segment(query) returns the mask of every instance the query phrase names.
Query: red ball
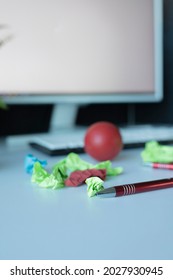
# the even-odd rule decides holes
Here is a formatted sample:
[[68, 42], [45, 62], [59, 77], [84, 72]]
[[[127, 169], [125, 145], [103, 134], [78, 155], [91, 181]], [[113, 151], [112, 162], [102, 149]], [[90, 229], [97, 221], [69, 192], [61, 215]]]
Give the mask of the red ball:
[[85, 152], [89, 154], [90, 156], [99, 161], [111, 160], [115, 158], [119, 153], [122, 150], [123, 146], [122, 138], [119, 130], [117, 126], [110, 122], [102, 121], [93, 124], [88, 128], [85, 134], [84, 140], [84, 144]]

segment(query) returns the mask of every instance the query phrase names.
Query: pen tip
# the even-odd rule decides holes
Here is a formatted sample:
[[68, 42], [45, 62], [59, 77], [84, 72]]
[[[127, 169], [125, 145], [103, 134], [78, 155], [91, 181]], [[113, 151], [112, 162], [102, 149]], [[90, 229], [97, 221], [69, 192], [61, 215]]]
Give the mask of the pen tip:
[[116, 192], [114, 187], [112, 188], [106, 188], [102, 190], [97, 193], [98, 196], [109, 197], [111, 197], [116, 196]]

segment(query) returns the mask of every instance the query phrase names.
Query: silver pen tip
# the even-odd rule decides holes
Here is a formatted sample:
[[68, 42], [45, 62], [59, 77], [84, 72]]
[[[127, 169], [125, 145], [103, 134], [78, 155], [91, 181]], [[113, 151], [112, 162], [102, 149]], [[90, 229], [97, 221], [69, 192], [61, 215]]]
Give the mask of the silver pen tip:
[[114, 187], [110, 187], [112, 188], [106, 188], [98, 192], [97, 195], [101, 195], [105, 197], [111, 197], [116, 196], [116, 191]]

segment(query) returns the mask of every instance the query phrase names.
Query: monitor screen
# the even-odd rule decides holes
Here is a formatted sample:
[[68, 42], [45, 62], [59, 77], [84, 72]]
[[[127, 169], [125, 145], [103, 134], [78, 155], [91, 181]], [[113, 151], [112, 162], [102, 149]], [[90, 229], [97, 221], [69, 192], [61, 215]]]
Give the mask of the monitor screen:
[[109, 102], [113, 103], [130, 102], [158, 102], [163, 98], [162, 83], [162, 0], [43, 0], [0, 0], [0, 95], [4, 96], [5, 102], [28, 103], [42, 102], [49, 103], [92, 103]]

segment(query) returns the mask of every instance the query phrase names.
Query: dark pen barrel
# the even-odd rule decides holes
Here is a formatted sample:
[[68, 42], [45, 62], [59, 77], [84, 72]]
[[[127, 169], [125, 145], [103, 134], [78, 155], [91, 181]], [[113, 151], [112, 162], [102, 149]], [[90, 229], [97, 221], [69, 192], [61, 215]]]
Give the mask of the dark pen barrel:
[[173, 178], [169, 178], [167, 179], [162, 179], [153, 181], [136, 183], [134, 184], [129, 184], [118, 186], [115, 187], [116, 191], [116, 196], [121, 196], [134, 194], [139, 193], [152, 191], [161, 189], [173, 187]]

